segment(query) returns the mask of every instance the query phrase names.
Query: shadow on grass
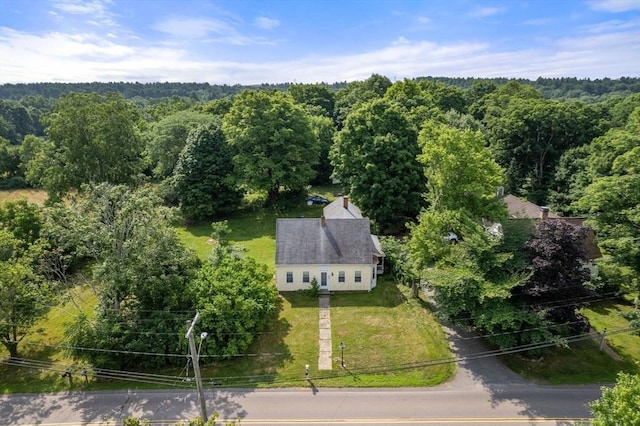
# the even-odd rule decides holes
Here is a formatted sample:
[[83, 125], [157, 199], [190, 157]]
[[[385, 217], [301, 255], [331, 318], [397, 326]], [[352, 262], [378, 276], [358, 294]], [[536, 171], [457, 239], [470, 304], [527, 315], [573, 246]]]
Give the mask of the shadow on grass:
[[367, 306], [386, 307], [392, 308], [404, 303], [408, 300], [391, 279], [387, 278], [379, 279], [377, 286], [372, 290], [368, 292], [336, 292], [331, 294], [331, 307], [363, 307]]
[[203, 367], [203, 380], [210, 386], [253, 388], [263, 385], [273, 384], [279, 378], [278, 371], [293, 358], [291, 352], [284, 339], [290, 333], [291, 325], [286, 319], [278, 317], [284, 306], [280, 299], [277, 311], [268, 325], [249, 347], [244, 355], [225, 360], [218, 361]]
[[620, 308], [620, 306], [624, 306], [633, 307], [633, 303], [625, 299], [621, 298], [620, 299], [616, 299], [602, 302], [594, 303], [589, 306], [588, 305], [588, 309], [596, 313], [601, 315], [620, 314], [626, 311]]

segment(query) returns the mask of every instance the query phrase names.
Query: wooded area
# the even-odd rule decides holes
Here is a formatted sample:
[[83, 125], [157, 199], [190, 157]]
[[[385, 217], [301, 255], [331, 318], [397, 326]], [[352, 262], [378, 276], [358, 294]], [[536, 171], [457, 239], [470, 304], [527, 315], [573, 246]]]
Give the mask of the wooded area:
[[[41, 187], [50, 195], [43, 209], [20, 201], [0, 206], [0, 256], [3, 280], [0, 290], [0, 338], [14, 357], [21, 339], [74, 274], [88, 269], [99, 288], [99, 308], [92, 319], [80, 315], [65, 333], [72, 348], [102, 348], [104, 352], [71, 351], [73, 356], [103, 367], [157, 366], [169, 361], [108, 352], [112, 349], [176, 353], [181, 343], [153, 337], [182, 328], [188, 311], [199, 307], [205, 323], [216, 323], [219, 332], [207, 349], [211, 355], [231, 356], [246, 350], [265, 318], [274, 313], [276, 292], [264, 267], [224, 244], [223, 227], [218, 227], [217, 254], [203, 263], [178, 241], [173, 226], [178, 220], [214, 221], [238, 210], [267, 206], [278, 210], [303, 201], [311, 184], [329, 184], [333, 178], [372, 221], [379, 234], [395, 235], [384, 239], [384, 247], [396, 279], [412, 285], [421, 280], [434, 286], [436, 299], [449, 319], [480, 329], [497, 346], [506, 348], [564, 339], [589, 328], [577, 309], [605, 294], [638, 293], [640, 281], [640, 79], [601, 80], [539, 79], [535, 81], [427, 78], [394, 82], [375, 73], [368, 80], [333, 84], [287, 84], [252, 87], [172, 83], [155, 84], [115, 83], [1, 85], [0, 91], [0, 157], [0, 188]], [[508, 223], [505, 205], [495, 196], [498, 188], [566, 215], [583, 215], [597, 234], [603, 257], [597, 261], [599, 275], [587, 269], [582, 230], [560, 221]], [[487, 223], [503, 223], [504, 239], [488, 232]], [[161, 320], [165, 312], [184, 312], [180, 320], [170, 323]], [[457, 245], [442, 237], [454, 232]]]

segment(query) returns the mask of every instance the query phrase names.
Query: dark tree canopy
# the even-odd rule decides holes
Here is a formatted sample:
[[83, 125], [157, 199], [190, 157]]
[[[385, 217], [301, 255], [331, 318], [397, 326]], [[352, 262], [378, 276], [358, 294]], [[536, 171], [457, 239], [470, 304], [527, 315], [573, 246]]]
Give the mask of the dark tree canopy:
[[584, 330], [589, 328], [586, 318], [576, 312], [579, 308], [587, 305], [594, 293], [584, 285], [590, 280], [590, 271], [585, 265], [588, 260], [586, 256], [583, 244], [585, 236], [585, 229], [573, 225], [563, 220], [547, 220], [538, 222], [535, 236], [525, 244], [525, 249], [528, 254], [530, 262], [531, 274], [523, 288], [515, 290], [516, 297], [522, 297], [531, 306], [534, 311], [542, 312], [549, 319], [558, 324], [568, 324], [571, 330]]
[[425, 183], [422, 168], [416, 158], [420, 151], [415, 128], [404, 115], [402, 109], [395, 103], [389, 100], [379, 99], [361, 105], [348, 116], [343, 129], [337, 134], [330, 154], [335, 176], [367, 215], [373, 220], [379, 229], [384, 229], [393, 223], [397, 223], [399, 217], [415, 217], [421, 208]]
[[186, 145], [181, 153], [174, 173], [173, 182], [182, 212], [189, 218], [201, 220], [238, 209], [243, 195], [236, 187], [236, 179], [233, 173], [233, 168], [231, 150], [221, 129], [219, 124], [209, 124], [198, 127], [189, 134]]

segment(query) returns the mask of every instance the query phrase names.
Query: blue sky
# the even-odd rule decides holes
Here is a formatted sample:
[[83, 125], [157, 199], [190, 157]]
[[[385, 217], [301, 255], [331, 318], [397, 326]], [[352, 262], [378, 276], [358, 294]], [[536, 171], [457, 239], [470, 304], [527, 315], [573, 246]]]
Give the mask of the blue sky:
[[640, 0], [219, 0], [0, 0], [0, 83], [42, 82], [133, 81], [209, 82], [219, 84], [248, 84], [290, 82], [328, 82], [362, 80], [374, 73], [386, 75], [393, 80], [423, 76], [476, 77], [514, 77], [534, 79], [538, 77], [618, 78], [622, 76], [640, 77]]

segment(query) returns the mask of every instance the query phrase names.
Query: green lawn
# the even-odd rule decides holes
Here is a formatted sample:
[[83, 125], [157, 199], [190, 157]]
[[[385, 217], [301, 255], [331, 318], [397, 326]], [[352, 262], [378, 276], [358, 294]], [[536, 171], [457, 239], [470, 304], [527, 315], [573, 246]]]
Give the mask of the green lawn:
[[[423, 300], [409, 299], [408, 289], [383, 278], [372, 292], [334, 295], [331, 299], [333, 350], [333, 371], [317, 371], [318, 356], [319, 320], [318, 299], [305, 292], [281, 294], [279, 311], [249, 349], [247, 355], [227, 360], [202, 359], [202, 373], [208, 385], [255, 387], [296, 386], [384, 386], [428, 386], [446, 381], [455, 370], [444, 335]], [[26, 338], [19, 347], [21, 357], [40, 361], [54, 367], [57, 371], [0, 365], [0, 393], [55, 391], [80, 388], [85, 390], [143, 388], [152, 386], [134, 382], [90, 381], [87, 385], [77, 375], [71, 386], [59, 373], [74, 362], [61, 349], [64, 325], [80, 312], [90, 313], [96, 304], [96, 297], [91, 287], [80, 277], [77, 285], [33, 330], [43, 330]], [[275, 221], [277, 217], [320, 217], [323, 206], [301, 204], [282, 213], [272, 210], [246, 211], [227, 217], [231, 230], [230, 241], [246, 247], [248, 254], [275, 271]], [[179, 237], [204, 260], [211, 252], [210, 223], [203, 223], [178, 228]], [[340, 368], [340, 341], [346, 343], [345, 356], [346, 369]], [[331, 187], [313, 191], [332, 200]], [[305, 364], [310, 364], [311, 383], [304, 381]], [[180, 369], [168, 369], [156, 373], [179, 376]], [[425, 366], [434, 360], [446, 360], [438, 366]], [[6, 358], [7, 352], [0, 352], [0, 357]]]
[[[224, 386], [308, 386], [304, 379], [305, 364], [309, 364], [311, 381], [316, 386], [354, 386], [361, 387], [384, 386], [429, 386], [444, 382], [455, 372], [455, 364], [446, 362], [435, 366], [423, 366], [435, 360], [452, 360], [443, 332], [431, 315], [424, 301], [409, 299], [407, 289], [388, 280], [381, 280], [377, 288], [367, 293], [336, 294], [330, 297], [331, 311], [333, 358], [333, 370], [318, 371], [318, 354], [319, 320], [318, 299], [305, 292], [282, 294], [280, 315], [273, 321], [268, 333], [263, 333], [249, 350], [249, 354], [258, 354], [218, 363], [202, 368], [204, 378]], [[340, 367], [340, 341], [345, 343], [345, 370]], [[411, 363], [419, 366], [413, 369]]]
[[[574, 343], [567, 348], [555, 348], [546, 352], [542, 360], [530, 361], [518, 356], [505, 357], [506, 363], [515, 371], [531, 379], [544, 381], [554, 384], [573, 384], [615, 382], [617, 372], [622, 371], [640, 373], [640, 337], [627, 332], [608, 335], [606, 339], [607, 344], [621, 357], [621, 361], [614, 360], [604, 352], [599, 351], [599, 342], [591, 340]], [[628, 300], [610, 300], [597, 303], [582, 311], [589, 319], [592, 326], [596, 331], [601, 332], [605, 327], [609, 332], [625, 329], [629, 327], [628, 321], [622, 317], [621, 313], [632, 310], [633, 306]]]

